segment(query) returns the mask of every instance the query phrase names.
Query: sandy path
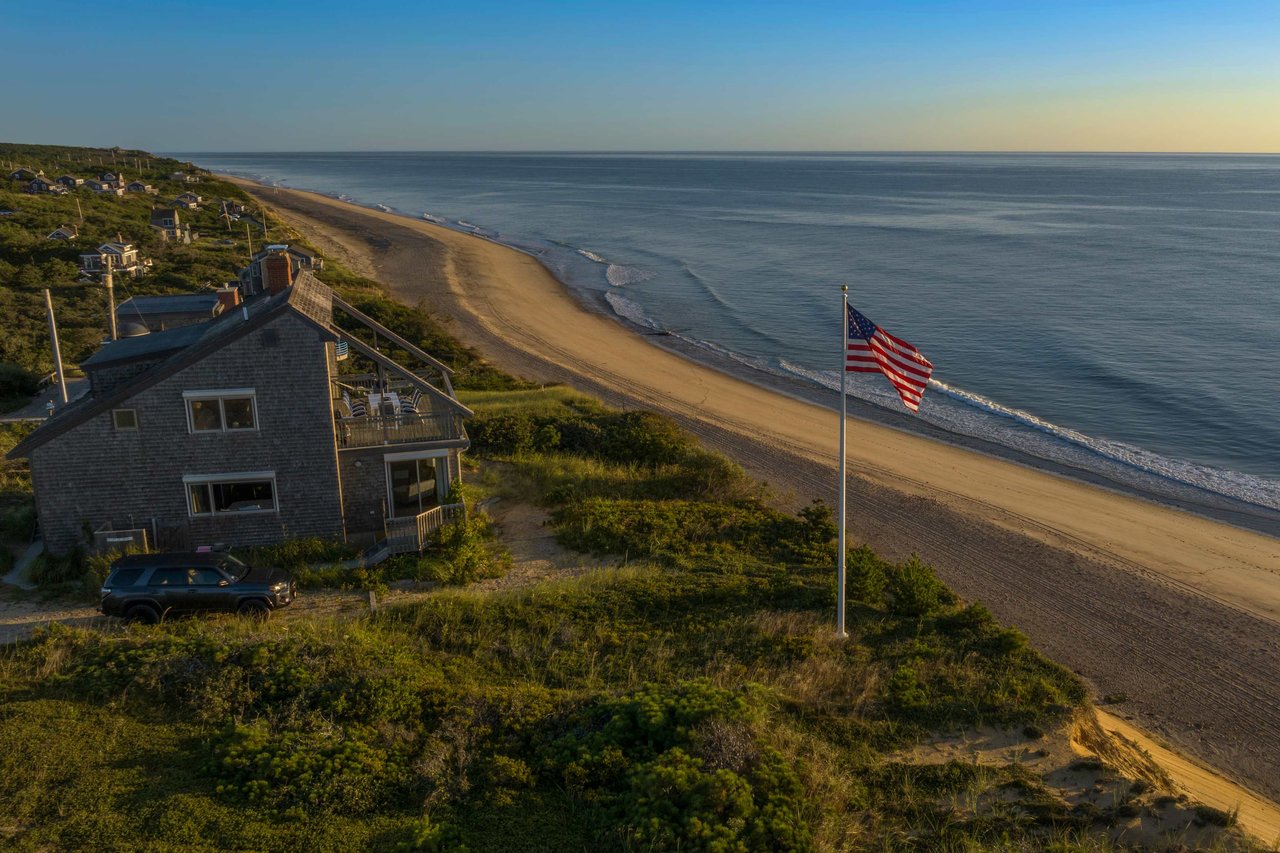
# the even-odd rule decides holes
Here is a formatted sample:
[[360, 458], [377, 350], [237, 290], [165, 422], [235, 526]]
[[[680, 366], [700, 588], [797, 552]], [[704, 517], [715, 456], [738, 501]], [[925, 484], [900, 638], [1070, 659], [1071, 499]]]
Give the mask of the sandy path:
[[[869, 423], [850, 421], [850, 532], [892, 558], [918, 551], [961, 596], [983, 601], [1002, 619], [1025, 630], [1040, 649], [1083, 675], [1099, 694], [1127, 694], [1119, 710], [1151, 732], [1276, 799], [1280, 791], [1280, 540]], [[455, 332], [508, 370], [540, 380], [565, 382], [619, 404], [664, 410], [759, 477], [805, 501], [812, 496], [833, 499], [836, 416], [827, 410], [750, 385], [679, 357], [579, 306], [535, 259], [470, 236], [310, 194], [266, 192], [262, 195], [321, 244], [336, 242], [365, 261], [400, 299], [451, 318]]]

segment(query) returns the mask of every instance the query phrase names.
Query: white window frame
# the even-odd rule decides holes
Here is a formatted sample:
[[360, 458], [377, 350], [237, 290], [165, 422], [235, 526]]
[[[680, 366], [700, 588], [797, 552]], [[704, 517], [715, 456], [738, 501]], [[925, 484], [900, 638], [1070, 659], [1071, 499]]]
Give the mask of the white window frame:
[[[386, 506], [389, 518], [394, 502], [390, 464], [396, 462], [443, 458], [447, 460], [450, 454], [450, 450], [431, 450], [427, 451], [409, 451], [384, 454], [384, 478], [386, 493]], [[442, 468], [437, 468], [440, 481], [437, 485], [437, 492], [442, 502], [448, 494], [452, 484], [448, 463]]]
[[[189, 518], [213, 518], [236, 517], [248, 515], [256, 515], [279, 514], [279, 498], [277, 478], [275, 471], [260, 471], [258, 472], [240, 472], [200, 475], [184, 475], [182, 479], [185, 500], [187, 505]], [[272, 509], [253, 509], [230, 512], [219, 512], [213, 508], [212, 492], [207, 493], [211, 512], [196, 512], [191, 499], [191, 486], [196, 485], [210, 486], [216, 484], [251, 482], [267, 482], [271, 483], [273, 502]]]
[[[184, 391], [183, 400], [189, 434], [193, 435], [259, 432], [259, 414], [256, 404], [256, 391], [252, 388], [240, 388], [238, 389], [219, 389]], [[196, 430], [190, 404], [196, 400], [214, 400], [218, 400], [222, 428], [218, 430]], [[248, 398], [251, 404], [253, 423], [252, 428], [228, 428], [223, 400]]]
[[[112, 409], [111, 415], [114, 432], [136, 432], [140, 431], [140, 419], [136, 408], [127, 408], [124, 407]], [[130, 412], [133, 416], [134, 425], [130, 427], [124, 427], [120, 426], [116, 418], [117, 414], [121, 412]]]

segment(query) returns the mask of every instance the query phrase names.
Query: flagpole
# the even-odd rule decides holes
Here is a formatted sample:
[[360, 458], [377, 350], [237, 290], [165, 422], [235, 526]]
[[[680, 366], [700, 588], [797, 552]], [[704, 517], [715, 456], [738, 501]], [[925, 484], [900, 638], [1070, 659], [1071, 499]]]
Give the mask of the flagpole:
[[840, 390], [840, 403], [838, 485], [838, 553], [837, 576], [837, 638], [847, 638], [845, 622], [846, 550], [846, 436], [847, 402], [846, 394], [849, 320], [848, 309], [848, 285], [842, 285], [841, 337], [842, 343], [839, 367], [841, 379]]

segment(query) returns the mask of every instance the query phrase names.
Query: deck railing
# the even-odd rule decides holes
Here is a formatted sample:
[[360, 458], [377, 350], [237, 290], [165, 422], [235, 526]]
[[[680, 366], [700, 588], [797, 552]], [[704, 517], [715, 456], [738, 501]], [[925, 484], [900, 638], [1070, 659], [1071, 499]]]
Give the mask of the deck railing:
[[462, 417], [452, 413], [427, 413], [419, 414], [377, 415], [348, 418], [340, 417], [336, 419], [338, 446], [343, 449], [408, 443], [459, 439], [465, 437]]
[[421, 552], [429, 542], [432, 534], [445, 525], [465, 518], [465, 504], [458, 503], [437, 506], [415, 516], [409, 516], [386, 519], [386, 545], [390, 554]]

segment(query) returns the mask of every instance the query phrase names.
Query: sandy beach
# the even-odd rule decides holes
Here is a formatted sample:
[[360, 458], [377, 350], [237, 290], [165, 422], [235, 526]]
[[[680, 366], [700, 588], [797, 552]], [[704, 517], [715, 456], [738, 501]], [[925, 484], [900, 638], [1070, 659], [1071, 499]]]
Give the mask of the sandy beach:
[[[1037, 647], [1085, 677], [1099, 700], [1111, 696], [1110, 712], [1270, 798], [1280, 793], [1280, 539], [875, 423], [849, 420], [849, 521], [851, 536], [896, 559], [916, 551], [965, 599], [982, 601], [1003, 620], [1027, 632]], [[322, 250], [385, 283], [396, 297], [446, 319], [456, 334], [503, 368], [536, 381], [567, 383], [619, 405], [662, 410], [765, 481], [794, 506], [818, 496], [834, 504], [837, 413], [692, 362], [576, 302], [535, 257], [443, 227], [306, 193], [246, 184]]]

